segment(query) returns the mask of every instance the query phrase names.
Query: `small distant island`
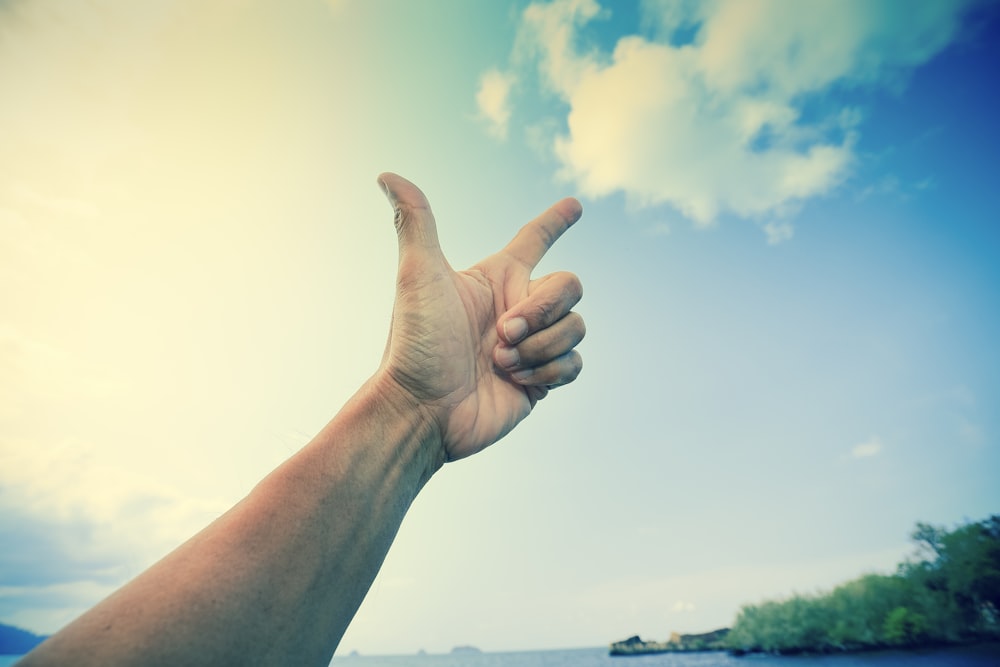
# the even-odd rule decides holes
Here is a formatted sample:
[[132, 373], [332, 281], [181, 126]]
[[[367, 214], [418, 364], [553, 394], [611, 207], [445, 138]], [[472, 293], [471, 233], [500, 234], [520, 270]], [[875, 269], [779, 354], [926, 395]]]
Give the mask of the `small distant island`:
[[723, 629], [699, 635], [674, 635], [666, 642], [644, 641], [637, 636], [611, 644], [610, 655], [621, 656], [671, 652], [725, 650], [735, 655], [762, 653], [786, 655], [835, 653], [874, 650], [921, 648], [1000, 641], [1000, 514], [984, 520], [965, 524], [950, 530], [920, 522], [910, 536], [917, 547], [913, 557], [898, 565], [895, 575], [868, 574], [846, 583], [823, 595], [804, 595], [742, 607], [731, 630]]
[[18, 627], [2, 624], [0, 624], [0, 655], [22, 655], [27, 653], [47, 638], [46, 636], [39, 636]]
[[465, 645], [461, 646], [456, 646], [451, 649], [451, 654], [478, 654], [483, 652], [479, 648], [472, 646]]

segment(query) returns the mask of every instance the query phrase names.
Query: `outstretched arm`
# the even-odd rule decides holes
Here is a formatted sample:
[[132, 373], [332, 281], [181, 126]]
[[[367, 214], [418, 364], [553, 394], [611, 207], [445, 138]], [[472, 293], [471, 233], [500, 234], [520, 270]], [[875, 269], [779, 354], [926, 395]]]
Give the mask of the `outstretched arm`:
[[46, 641], [24, 659], [21, 665], [242, 665], [265, 664], [326, 665], [381, 565], [408, 506], [428, 479], [446, 462], [474, 454], [510, 432], [551, 389], [574, 380], [582, 367], [576, 347], [585, 333], [582, 319], [571, 310], [582, 294], [579, 282], [572, 274], [558, 273], [532, 280], [529, 274], [548, 248], [581, 214], [580, 204], [571, 199], [561, 201], [521, 229], [508, 246], [464, 272], [453, 272], [441, 252], [429, 203], [417, 187], [392, 173], [378, 179], [393, 206], [400, 248], [397, 291], [389, 340], [380, 368], [310, 443], [266, 477], [243, 501], [155, 565]]

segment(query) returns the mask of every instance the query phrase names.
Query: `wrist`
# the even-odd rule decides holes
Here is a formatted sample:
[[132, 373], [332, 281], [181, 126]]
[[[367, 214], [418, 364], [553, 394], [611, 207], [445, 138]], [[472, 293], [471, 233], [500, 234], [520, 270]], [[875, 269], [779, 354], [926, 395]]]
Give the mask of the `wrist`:
[[423, 480], [425, 483], [448, 459], [445, 449], [442, 428], [432, 409], [406, 389], [389, 373], [381, 369], [366, 383], [365, 392], [377, 410], [396, 423], [401, 424], [410, 438], [423, 455], [427, 470]]

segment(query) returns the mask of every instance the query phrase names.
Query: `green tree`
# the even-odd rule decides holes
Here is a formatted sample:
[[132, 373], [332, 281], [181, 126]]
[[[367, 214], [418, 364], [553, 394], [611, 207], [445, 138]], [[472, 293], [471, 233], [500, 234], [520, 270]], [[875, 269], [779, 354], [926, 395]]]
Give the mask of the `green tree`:
[[970, 635], [997, 634], [996, 610], [1000, 608], [1000, 516], [995, 515], [986, 520], [966, 524], [951, 531], [920, 522], [912, 536], [917, 545], [918, 560], [908, 562], [900, 566], [900, 574], [921, 588], [921, 610], [928, 619], [933, 633], [943, 640], [956, 641]]
[[979, 630], [983, 619], [984, 609], [991, 607], [995, 609], [1000, 608], [1000, 516], [993, 516], [988, 520], [963, 526], [941, 538], [944, 549], [942, 566], [949, 591], [954, 597], [961, 614], [962, 620], [971, 629]]
[[901, 606], [892, 610], [885, 619], [883, 630], [883, 636], [886, 642], [891, 644], [902, 645], [914, 644], [926, 641], [928, 634], [927, 622], [924, 616], [905, 607]]
[[828, 594], [815, 596], [795, 596], [783, 601], [767, 601], [741, 609], [726, 642], [729, 649], [788, 653], [800, 651], [825, 652], [893, 645], [897, 646], [935, 641], [954, 642], [985, 637], [1000, 637], [1000, 516], [993, 516], [983, 521], [969, 523], [951, 530], [919, 522], [911, 535], [917, 547], [913, 558], [899, 565], [895, 576], [869, 574], [839, 586]]

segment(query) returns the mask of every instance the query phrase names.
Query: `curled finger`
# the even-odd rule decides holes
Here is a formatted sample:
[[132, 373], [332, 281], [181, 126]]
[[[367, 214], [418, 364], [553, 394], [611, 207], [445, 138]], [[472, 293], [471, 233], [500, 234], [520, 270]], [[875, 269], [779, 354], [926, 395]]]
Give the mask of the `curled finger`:
[[567, 384], [575, 380], [581, 371], [583, 366], [582, 356], [575, 349], [571, 351], [537, 367], [523, 369], [510, 374], [511, 379], [519, 384], [529, 386], [543, 386], [550, 389]]
[[527, 337], [514, 347], [501, 342], [494, 350], [494, 362], [498, 368], [511, 372], [523, 369], [533, 368], [565, 354], [576, 347], [584, 338], [586, 329], [583, 318], [576, 312], [572, 311], [550, 326]]
[[512, 306], [498, 319], [497, 328], [500, 339], [510, 345], [516, 345], [528, 337], [554, 324], [566, 316], [582, 297], [583, 291], [581, 282], [576, 275], [568, 272], [559, 272], [535, 281], [536, 285], [527, 296]]

